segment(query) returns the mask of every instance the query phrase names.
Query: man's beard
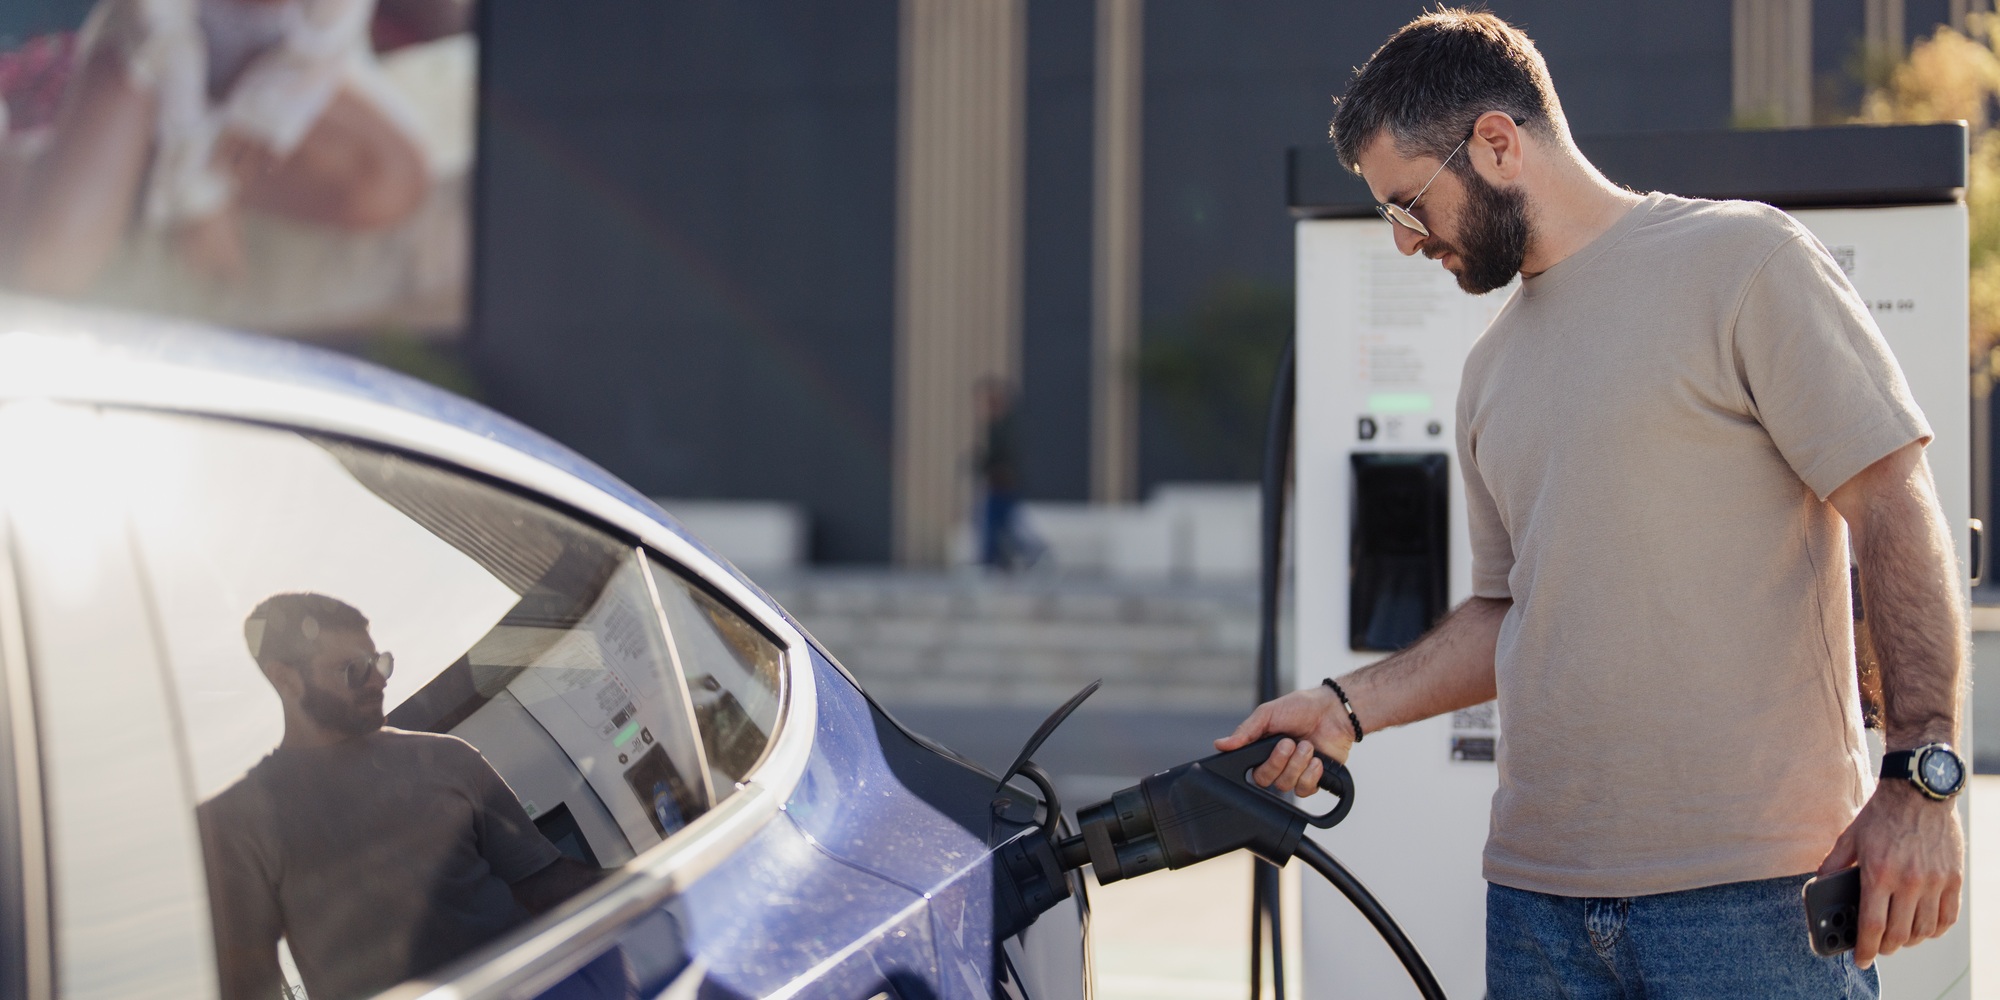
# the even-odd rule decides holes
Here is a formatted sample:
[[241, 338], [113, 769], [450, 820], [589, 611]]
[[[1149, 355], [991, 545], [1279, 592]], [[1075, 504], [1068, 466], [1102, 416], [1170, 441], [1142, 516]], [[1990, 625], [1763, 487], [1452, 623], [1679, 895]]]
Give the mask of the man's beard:
[[299, 704], [302, 711], [316, 723], [327, 729], [350, 736], [361, 735], [380, 729], [385, 721], [380, 700], [373, 699], [360, 705], [313, 685], [307, 684]]
[[1525, 196], [1519, 189], [1493, 187], [1474, 171], [1469, 170], [1462, 174], [1466, 196], [1459, 217], [1459, 242], [1426, 241], [1424, 253], [1436, 260], [1449, 251], [1458, 257], [1461, 269], [1455, 276], [1462, 290], [1478, 296], [1507, 285], [1521, 270], [1530, 235]]

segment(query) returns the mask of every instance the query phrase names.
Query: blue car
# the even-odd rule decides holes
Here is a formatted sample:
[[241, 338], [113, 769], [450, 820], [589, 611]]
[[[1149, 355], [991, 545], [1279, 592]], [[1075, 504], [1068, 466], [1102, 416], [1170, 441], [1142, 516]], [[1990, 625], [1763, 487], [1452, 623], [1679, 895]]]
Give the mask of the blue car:
[[1090, 992], [1081, 877], [1025, 870], [1013, 846], [1046, 817], [1042, 800], [900, 727], [781, 607], [644, 497], [560, 445], [468, 401], [337, 354], [148, 318], [0, 297], [0, 998], [575, 997], [1078, 998]]

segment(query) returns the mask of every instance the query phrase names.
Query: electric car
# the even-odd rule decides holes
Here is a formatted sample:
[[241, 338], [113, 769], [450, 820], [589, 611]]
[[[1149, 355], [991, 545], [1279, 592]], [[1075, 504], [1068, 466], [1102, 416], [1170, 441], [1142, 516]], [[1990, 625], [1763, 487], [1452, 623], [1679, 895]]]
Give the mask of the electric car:
[[1005, 851], [1047, 819], [1043, 801], [901, 728], [780, 606], [643, 496], [560, 445], [468, 401], [341, 355], [157, 319], [0, 297], [0, 997], [581, 997], [1072, 998], [1088, 996], [1087, 904], [1075, 873], [1024, 909]]

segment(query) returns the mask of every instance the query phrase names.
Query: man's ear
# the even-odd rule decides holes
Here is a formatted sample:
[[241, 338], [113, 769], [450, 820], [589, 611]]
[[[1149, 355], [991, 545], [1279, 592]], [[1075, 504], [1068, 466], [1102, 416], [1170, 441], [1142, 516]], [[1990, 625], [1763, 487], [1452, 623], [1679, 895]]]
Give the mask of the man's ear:
[[1507, 183], [1518, 179], [1524, 165], [1523, 133], [1508, 114], [1498, 111], [1490, 111], [1480, 116], [1475, 122], [1472, 139], [1467, 143], [1470, 162], [1488, 183]]
[[304, 680], [300, 669], [284, 662], [273, 660], [260, 663], [260, 669], [283, 700], [289, 702], [297, 700], [303, 696]]

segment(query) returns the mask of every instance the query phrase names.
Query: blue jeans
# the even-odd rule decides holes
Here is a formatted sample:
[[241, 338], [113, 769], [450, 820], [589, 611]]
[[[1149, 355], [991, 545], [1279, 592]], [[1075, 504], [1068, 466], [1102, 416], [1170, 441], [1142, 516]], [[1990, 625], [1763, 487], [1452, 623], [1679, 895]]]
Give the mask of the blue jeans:
[[1839, 998], [1873, 1000], [1880, 994], [1876, 971], [1857, 969], [1849, 952], [1830, 959], [1815, 955], [1808, 942], [1801, 893], [1807, 874], [1628, 898], [1573, 898], [1524, 891], [1489, 883], [1487, 902], [1487, 997], [1491, 1000], [1553, 1000], [1741, 998]]

